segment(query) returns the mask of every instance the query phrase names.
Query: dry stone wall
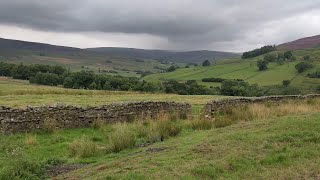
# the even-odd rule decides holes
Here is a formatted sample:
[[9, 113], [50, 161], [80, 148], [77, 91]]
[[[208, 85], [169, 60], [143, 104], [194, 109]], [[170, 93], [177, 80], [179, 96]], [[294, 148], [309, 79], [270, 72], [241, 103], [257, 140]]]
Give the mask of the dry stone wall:
[[205, 118], [209, 119], [213, 119], [216, 113], [220, 111], [228, 108], [232, 108], [232, 107], [244, 105], [256, 103], [262, 103], [266, 102], [277, 103], [282, 101], [291, 100], [304, 99], [320, 97], [320, 94], [312, 94], [308, 95], [298, 95], [278, 96], [268, 96], [262, 97], [248, 98], [242, 97], [244, 98], [235, 98], [218, 100], [214, 100], [206, 104], [203, 110], [203, 114]]
[[183, 118], [190, 118], [192, 115], [191, 105], [186, 103], [164, 102], [133, 102], [131, 103], [114, 104], [95, 107], [91, 107], [85, 108], [81, 107], [58, 105], [54, 106], [32, 107], [28, 107], [24, 109], [16, 109], [0, 106], [0, 131], [3, 133], [27, 132], [35, 130], [42, 130], [46, 127], [46, 122], [56, 122], [52, 124], [59, 127], [56, 128], [75, 128], [90, 127], [95, 120], [99, 119], [108, 123], [117, 122], [125, 122], [132, 121], [136, 119], [154, 119], [164, 115], [174, 115]]

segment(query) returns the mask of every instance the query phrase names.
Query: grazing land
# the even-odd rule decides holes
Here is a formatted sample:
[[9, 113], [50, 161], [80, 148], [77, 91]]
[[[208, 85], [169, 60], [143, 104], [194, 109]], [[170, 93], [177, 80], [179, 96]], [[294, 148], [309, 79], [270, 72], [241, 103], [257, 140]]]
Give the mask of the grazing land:
[[[256, 83], [261, 86], [281, 85], [283, 80], [291, 80], [291, 86], [302, 88], [306, 92], [310, 92], [320, 83], [320, 79], [314, 79], [306, 77], [308, 73], [316, 71], [320, 68], [320, 51], [319, 47], [314, 49], [309, 49], [294, 51], [293, 54], [297, 57], [297, 61], [287, 62], [283, 65], [279, 65], [276, 63], [269, 63], [268, 69], [265, 71], [259, 71], [257, 66], [257, 62], [259, 59], [263, 59], [263, 56], [259, 56], [255, 58], [247, 59], [226, 59], [218, 62], [208, 67], [195, 67], [185, 68], [179, 69], [173, 72], [153, 74], [148, 76], [144, 77], [144, 80], [156, 82], [157, 81], [163, 81], [171, 79], [181, 81], [179, 82], [184, 82], [188, 80], [195, 80], [204, 85], [209, 86], [213, 86], [215, 87], [220, 85], [220, 83], [210, 82], [202, 82], [201, 80], [204, 78], [212, 78], [235, 79], [242, 79], [252, 84]], [[309, 55], [313, 61], [312, 63], [314, 66], [312, 69], [308, 70], [303, 73], [299, 74], [295, 68], [295, 65], [299, 63], [305, 55]]]
[[140, 101], [167, 101], [186, 102], [192, 104], [195, 110], [199, 111], [203, 106], [208, 101], [212, 99], [217, 99], [226, 98], [226, 96], [202, 95], [194, 95], [188, 96], [172, 94], [159, 94], [157, 93], [153, 94], [133, 92], [122, 91], [106, 91], [84, 90], [67, 89], [65, 88], [47, 86], [35, 85], [31, 84], [27, 81], [18, 80], [14, 80], [9, 78], [0, 78], [0, 105], [12, 107], [19, 107], [47, 105], [62, 104], [68, 105], [91, 106], [95, 106], [107, 104], [123, 102]]

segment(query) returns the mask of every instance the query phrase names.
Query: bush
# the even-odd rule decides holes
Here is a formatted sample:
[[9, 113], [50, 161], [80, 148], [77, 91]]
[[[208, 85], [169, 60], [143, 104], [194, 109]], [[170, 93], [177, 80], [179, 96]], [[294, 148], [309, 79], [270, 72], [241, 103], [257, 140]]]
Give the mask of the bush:
[[211, 63], [207, 60], [205, 60], [202, 64], [202, 66], [206, 67], [211, 65]]
[[265, 60], [258, 60], [257, 63], [257, 65], [259, 69], [259, 71], [263, 71], [268, 69], [268, 64], [269, 62]]
[[95, 156], [100, 153], [98, 148], [96, 144], [88, 138], [86, 137], [82, 137], [82, 138], [74, 140], [73, 142], [69, 144], [69, 153], [71, 157], [82, 158], [86, 158], [90, 157]]
[[258, 96], [262, 95], [260, 88], [256, 85], [249, 85], [249, 83], [243, 81], [231, 80], [227, 80], [222, 82], [220, 92], [222, 95], [235, 96]]
[[114, 132], [112, 132], [109, 136], [109, 138], [110, 148], [112, 152], [119, 152], [125, 149], [134, 147], [136, 143], [136, 138], [133, 132], [131, 132], [127, 124], [125, 123], [119, 123], [117, 124], [116, 124], [114, 128], [115, 128]]
[[283, 80], [283, 83], [282, 81], [283, 86], [287, 87], [288, 86], [290, 85], [291, 81], [289, 80]]
[[314, 66], [310, 63], [305, 62], [301, 62], [299, 63], [294, 67], [297, 69], [298, 73], [301, 73], [307, 70], [308, 69], [310, 69]]

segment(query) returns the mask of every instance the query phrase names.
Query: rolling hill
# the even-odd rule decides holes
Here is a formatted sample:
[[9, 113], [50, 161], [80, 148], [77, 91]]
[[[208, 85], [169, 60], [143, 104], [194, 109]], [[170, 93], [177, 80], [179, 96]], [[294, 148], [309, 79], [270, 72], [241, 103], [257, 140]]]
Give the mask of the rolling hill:
[[[297, 61], [292, 62], [288, 62], [282, 65], [279, 65], [275, 63], [270, 63], [268, 71], [258, 71], [257, 64], [256, 66], [258, 60], [263, 58], [263, 56], [258, 57], [250, 59], [239, 59], [241, 58], [226, 59], [218, 62], [208, 67], [198, 67], [182, 68], [177, 70], [173, 72], [155, 74], [144, 77], [144, 80], [149, 81], [163, 81], [171, 79], [181, 81], [179, 82], [184, 82], [188, 80], [195, 80], [199, 83], [208, 86], [220, 86], [220, 83], [204, 82], [200, 81], [204, 78], [212, 78], [235, 79], [242, 79], [252, 84], [256, 83], [261, 86], [281, 85], [283, 80], [291, 80], [291, 85], [297, 87], [302, 88], [307, 91], [313, 89], [320, 84], [320, 79], [314, 79], [306, 77], [307, 73], [316, 71], [316, 70], [320, 69], [320, 48], [313, 48], [315, 49], [310, 49], [294, 51], [293, 54], [297, 57]], [[304, 73], [299, 74], [295, 68], [295, 65], [301, 61], [305, 55], [309, 55], [313, 61], [314, 68], [311, 69]]]
[[162, 60], [180, 63], [201, 63], [205, 60], [208, 60], [213, 61], [222, 59], [226, 58], [239, 57], [240, 55], [241, 54], [227, 52], [211, 51], [206, 50], [192, 51], [179, 52], [177, 51], [155, 50], [138, 49], [130, 48], [105, 47], [102, 47], [98, 48], [90, 48], [86, 50], [88, 50], [96, 52], [106, 53], [113, 56], [122, 57], [127, 57], [141, 59], [149, 59]]
[[160, 72], [174, 64], [183, 66], [188, 63], [200, 63], [208, 59], [212, 61], [230, 57], [238, 57], [240, 54], [211, 51], [200, 51], [178, 52], [159, 50], [150, 50], [127, 48], [98, 48], [84, 49], [39, 43], [14, 40], [0, 38], [0, 61], [12, 62], [13, 63], [18, 63], [22, 62], [26, 64], [36, 63], [41, 64], [56, 64], [65, 66], [73, 70], [79, 70], [83, 69], [88, 70], [108, 72], [114, 73], [126, 76], [136, 76], [138, 71]]
[[320, 35], [318, 35], [316, 36], [308, 37], [300, 39], [290, 42], [282, 44], [277, 47], [277, 49], [282, 50], [297, 50], [310, 48], [314, 48], [320, 46]]
[[118, 74], [132, 76], [136, 75], [136, 71], [144, 71], [159, 72], [161, 68], [166, 69], [171, 65], [169, 64], [165, 64], [158, 62], [160, 61], [150, 59], [146, 60], [138, 60], [134, 58], [128, 57], [117, 57], [104, 53], [89, 51], [85, 49], [76, 48], [70, 47], [58, 46], [47, 44], [14, 40], [4, 39], [0, 38], [0, 61], [12, 62], [13, 63], [18, 63], [22, 62], [26, 64], [36, 63], [41, 64], [56, 64], [65, 66], [70, 68], [73, 70], [79, 70], [83, 69], [96, 71], [101, 70], [117, 72]]

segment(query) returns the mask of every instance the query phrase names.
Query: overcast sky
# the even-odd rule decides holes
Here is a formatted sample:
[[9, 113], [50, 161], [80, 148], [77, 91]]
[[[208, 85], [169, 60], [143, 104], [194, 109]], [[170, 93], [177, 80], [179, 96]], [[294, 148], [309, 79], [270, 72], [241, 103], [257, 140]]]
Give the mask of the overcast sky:
[[308, 36], [320, 34], [320, 0], [52, 0], [0, 0], [0, 37], [5, 38], [48, 43], [53, 44], [85, 48], [102, 46], [143, 48], [150, 49], [193, 50], [206, 49], [211, 50], [234, 51], [240, 52], [268, 44], [277, 44]]

